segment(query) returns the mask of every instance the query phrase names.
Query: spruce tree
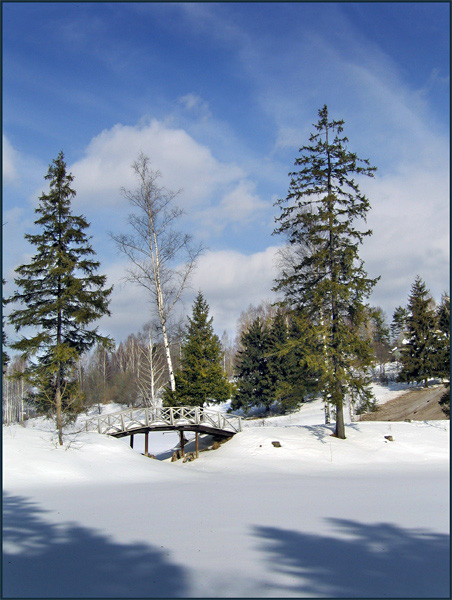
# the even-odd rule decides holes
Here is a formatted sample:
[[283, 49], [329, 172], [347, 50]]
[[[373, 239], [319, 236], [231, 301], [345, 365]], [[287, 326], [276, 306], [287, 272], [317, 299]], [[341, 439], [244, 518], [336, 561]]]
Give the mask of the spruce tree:
[[436, 313], [436, 342], [435, 346], [436, 350], [435, 355], [435, 375], [443, 379], [450, 380], [450, 296], [447, 294], [443, 294], [440, 305], [438, 307]]
[[436, 331], [436, 319], [433, 301], [429, 291], [421, 278], [417, 276], [412, 286], [408, 303], [407, 338], [401, 353], [401, 363], [402, 367], [399, 376], [399, 381], [410, 382], [423, 382], [424, 387], [428, 387], [428, 378], [435, 375]]
[[287, 317], [280, 308], [268, 326], [268, 348], [267, 357], [270, 376], [270, 384], [273, 397], [282, 409], [285, 397], [284, 390], [282, 389], [283, 383], [287, 378], [286, 359], [281, 352], [288, 340], [288, 334]]
[[447, 294], [443, 294], [441, 302], [437, 310], [437, 351], [435, 365], [435, 375], [440, 377], [446, 381], [445, 388], [445, 392], [439, 401], [441, 407], [446, 416], [450, 417], [450, 296]]
[[279, 354], [283, 371], [279, 381], [276, 393], [279, 404], [283, 410], [295, 408], [305, 401], [313, 397], [322, 389], [323, 345], [312, 326], [309, 320], [302, 310], [294, 311], [288, 314], [288, 329], [286, 342], [279, 346]]
[[181, 350], [181, 357], [180, 366], [175, 376], [176, 388], [175, 393], [167, 388], [164, 395], [164, 402], [167, 406], [176, 405], [203, 406], [208, 402], [223, 402], [229, 399], [231, 391], [230, 385], [222, 367], [223, 358], [220, 340], [213, 330], [213, 318], [209, 318], [209, 307], [200, 290], [192, 307], [192, 316], [188, 318], [189, 322], [185, 332]]
[[[317, 112], [320, 117], [308, 145], [302, 147], [295, 163], [300, 169], [289, 174], [291, 179], [288, 195], [276, 203], [281, 209], [281, 214], [276, 220], [279, 225], [274, 232], [287, 235], [289, 244], [293, 249], [293, 257], [276, 282], [275, 290], [284, 292], [287, 304], [292, 307], [299, 307], [308, 312], [310, 322], [323, 346], [323, 381], [322, 392], [325, 401], [333, 404], [336, 409], [336, 436], [343, 439], [345, 435], [343, 412], [344, 396], [353, 391], [367, 396], [369, 380], [361, 374], [372, 361], [368, 342], [359, 337], [359, 325], [365, 319], [364, 301], [370, 294], [378, 279], [369, 279], [358, 254], [359, 246], [372, 231], [360, 231], [353, 222], [365, 220], [370, 206], [369, 201], [361, 192], [353, 176], [373, 176], [375, 168], [347, 149], [348, 138], [341, 136], [344, 121], [329, 121], [327, 105]], [[361, 372], [357, 371], [357, 359]]]
[[27, 335], [10, 345], [29, 361], [24, 376], [33, 387], [34, 391], [30, 400], [44, 412], [55, 415], [60, 446], [63, 442], [63, 415], [73, 413], [81, 401], [81, 395], [75, 375], [76, 362], [82, 354], [98, 343], [108, 346], [112, 340], [100, 335], [97, 328], [89, 328], [92, 323], [109, 312], [108, 305], [112, 288], [105, 289], [106, 276], [97, 274], [99, 263], [93, 259], [94, 252], [85, 231], [90, 226], [84, 217], [72, 215], [71, 204], [76, 192], [72, 189], [73, 176], [67, 172], [63, 151], [52, 161], [45, 179], [49, 181], [50, 191], [41, 195], [39, 204], [35, 211], [39, 216], [34, 224], [41, 230], [35, 234], [26, 234], [25, 238], [37, 249], [29, 264], [18, 266], [15, 282], [19, 289], [7, 302], [22, 304], [22, 308], [16, 308], [8, 317], [17, 332], [27, 327]]
[[241, 408], [246, 412], [253, 407], [264, 406], [268, 412], [275, 398], [274, 374], [270, 365], [269, 356], [271, 352], [271, 342], [269, 333], [258, 316], [251, 324], [248, 330], [243, 332], [240, 340], [242, 349], [238, 353], [236, 364], [237, 382], [237, 392], [230, 406], [235, 410]]

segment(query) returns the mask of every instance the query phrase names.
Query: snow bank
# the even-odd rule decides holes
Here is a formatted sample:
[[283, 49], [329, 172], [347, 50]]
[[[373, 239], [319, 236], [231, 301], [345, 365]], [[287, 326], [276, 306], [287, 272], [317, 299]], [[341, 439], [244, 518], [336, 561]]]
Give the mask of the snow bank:
[[28, 487], [53, 486], [65, 486], [109, 484], [125, 484], [139, 482], [148, 483], [164, 480], [174, 480], [174, 476], [184, 477], [185, 473], [175, 475], [168, 464], [141, 456], [125, 444], [113, 438], [95, 433], [81, 432], [77, 434], [65, 434], [63, 447], [59, 447], [56, 434], [51, 430], [51, 423], [43, 419], [34, 419], [27, 422], [27, 426], [13, 425], [3, 428], [3, 484], [6, 489], [23, 489]]
[[[84, 432], [68, 434], [61, 449], [49, 423], [41, 419], [3, 428], [4, 531], [3, 536], [3, 597], [62, 598], [282, 597], [449, 597], [449, 421], [398, 423], [362, 422], [346, 425], [347, 440], [331, 438], [332, 428], [321, 423], [291, 425], [289, 416], [272, 418], [273, 425], [249, 427], [214, 451], [202, 452], [199, 459], [190, 463], [158, 461], [141, 456], [121, 440]], [[315, 406], [304, 406], [297, 418], [300, 423]], [[281, 447], [275, 448], [271, 441], [280, 441]], [[392, 434], [393, 443], [384, 438]]]
[[[428, 421], [424, 422], [398, 423], [363, 422], [346, 425], [347, 440], [340, 440], [332, 436], [334, 425], [328, 426], [323, 425], [288, 427], [267, 426], [246, 429], [222, 447], [220, 452], [202, 453], [200, 461], [191, 464], [191, 468], [201, 468], [205, 470], [217, 470], [220, 466], [222, 471], [243, 472], [254, 469], [310, 474], [327, 471], [331, 472], [361, 468], [376, 468], [379, 464], [385, 471], [398, 470], [411, 464], [415, 468], [422, 464], [429, 464], [432, 468], [434, 463], [446, 465], [449, 457], [449, 421]], [[273, 441], [280, 441], [281, 447], [274, 447]], [[393, 441], [388, 440], [385, 436], [392, 437]]]

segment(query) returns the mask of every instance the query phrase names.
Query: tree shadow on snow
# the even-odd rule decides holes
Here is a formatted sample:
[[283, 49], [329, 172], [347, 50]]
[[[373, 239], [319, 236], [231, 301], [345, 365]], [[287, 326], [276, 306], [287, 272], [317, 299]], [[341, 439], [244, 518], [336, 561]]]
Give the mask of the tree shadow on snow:
[[4, 494], [3, 506], [3, 598], [126, 598], [183, 597], [187, 595], [187, 575], [184, 568], [171, 563], [166, 552], [143, 543], [121, 544], [96, 531], [70, 523], [58, 525], [47, 522], [43, 516], [47, 511], [40, 508], [26, 498]]
[[421, 530], [404, 529], [387, 523], [367, 524], [349, 520], [327, 519], [339, 532], [338, 536], [306, 534], [294, 531], [260, 526], [255, 528], [255, 535], [263, 541], [263, 551], [267, 554], [268, 569], [279, 575], [286, 575], [287, 583], [281, 584], [277, 591], [280, 598], [285, 595], [349, 598], [379, 598], [383, 597], [402, 598], [450, 598], [450, 559], [449, 536]]
[[319, 425], [299, 426], [308, 432], [323, 444], [326, 444], [331, 437], [334, 432], [335, 428], [334, 424], [325, 425], [320, 423]]

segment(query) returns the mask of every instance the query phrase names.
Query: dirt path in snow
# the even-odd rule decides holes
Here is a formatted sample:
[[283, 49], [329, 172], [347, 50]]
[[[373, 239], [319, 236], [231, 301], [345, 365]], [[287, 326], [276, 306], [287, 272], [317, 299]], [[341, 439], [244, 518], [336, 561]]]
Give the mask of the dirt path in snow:
[[429, 420], [441, 420], [448, 419], [442, 410], [439, 401], [445, 390], [445, 385], [436, 385], [429, 388], [419, 388], [407, 391], [406, 393], [382, 405], [374, 412], [360, 416], [362, 421], [403, 421], [407, 419], [418, 421]]

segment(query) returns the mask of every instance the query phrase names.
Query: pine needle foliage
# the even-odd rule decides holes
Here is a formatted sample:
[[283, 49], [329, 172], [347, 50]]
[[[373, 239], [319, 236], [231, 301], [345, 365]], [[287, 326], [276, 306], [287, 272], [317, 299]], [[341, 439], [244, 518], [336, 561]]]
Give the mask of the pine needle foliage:
[[428, 379], [436, 374], [437, 369], [438, 347], [437, 324], [434, 303], [429, 291], [421, 277], [417, 276], [412, 286], [408, 302], [407, 335], [406, 341], [401, 352], [401, 369], [398, 380], [406, 382], [423, 382], [424, 387], [428, 387]]
[[187, 318], [189, 322], [185, 331], [184, 338], [181, 348], [181, 356], [180, 367], [175, 376], [176, 389], [173, 393], [168, 387], [164, 394], [164, 403], [168, 406], [203, 406], [211, 401], [219, 403], [228, 400], [231, 394], [231, 387], [222, 366], [223, 354], [220, 341], [213, 329], [213, 318], [209, 316], [209, 307], [200, 290], [192, 307], [192, 316]]
[[41, 230], [35, 234], [26, 234], [25, 238], [37, 249], [29, 264], [17, 266], [15, 284], [19, 289], [8, 299], [8, 303], [18, 303], [22, 306], [12, 311], [8, 318], [17, 333], [24, 328], [32, 332], [9, 345], [29, 361], [23, 375], [35, 390], [29, 400], [37, 406], [44, 414], [55, 415], [60, 444], [62, 444], [63, 414], [69, 416], [81, 408], [82, 398], [75, 375], [75, 366], [80, 356], [98, 343], [109, 346], [111, 341], [89, 325], [104, 315], [109, 315], [108, 304], [112, 288], [105, 289], [106, 276], [97, 274], [100, 263], [93, 259], [94, 251], [85, 232], [89, 225], [84, 217], [72, 214], [71, 203], [76, 193], [72, 187], [73, 176], [67, 172], [63, 151], [52, 161], [45, 179], [49, 181], [50, 188], [48, 193], [42, 193], [35, 211], [39, 216], [34, 224]]
[[278, 404], [283, 411], [293, 409], [314, 396], [321, 390], [323, 367], [322, 345], [309, 320], [302, 310], [295, 310], [287, 314], [287, 336], [284, 342], [277, 344], [276, 350], [281, 367], [276, 389], [276, 396]]
[[444, 379], [450, 381], [450, 296], [446, 293], [444, 293], [436, 312], [436, 320], [437, 324], [436, 329], [437, 346], [435, 365], [435, 375]]
[[291, 179], [287, 198], [276, 201], [282, 212], [276, 220], [278, 225], [274, 233], [285, 235], [296, 259], [288, 262], [276, 282], [275, 290], [284, 292], [286, 303], [291, 307], [303, 309], [307, 314], [311, 325], [323, 346], [322, 361], [322, 391], [325, 401], [331, 402], [336, 408], [336, 436], [343, 439], [345, 435], [343, 404], [345, 395], [353, 390], [367, 395], [369, 381], [358, 372], [370, 364], [372, 355], [368, 341], [360, 339], [359, 328], [366, 315], [364, 302], [379, 279], [369, 279], [359, 256], [359, 248], [365, 237], [371, 235], [371, 230], [361, 231], [354, 223], [365, 221], [371, 203], [361, 191], [353, 176], [374, 176], [375, 167], [347, 149], [348, 139], [342, 135], [344, 121], [329, 120], [327, 105], [317, 112], [319, 119], [308, 145], [302, 147], [294, 164], [300, 169], [289, 174]]
[[240, 342], [241, 349], [238, 353], [236, 361], [237, 390], [231, 405], [232, 410], [243, 409], [246, 413], [253, 407], [265, 407], [267, 413], [275, 399], [275, 384], [276, 368], [269, 358], [272, 350], [272, 345], [270, 333], [258, 316], [242, 334]]

